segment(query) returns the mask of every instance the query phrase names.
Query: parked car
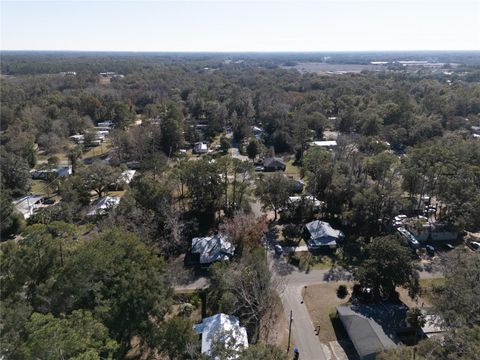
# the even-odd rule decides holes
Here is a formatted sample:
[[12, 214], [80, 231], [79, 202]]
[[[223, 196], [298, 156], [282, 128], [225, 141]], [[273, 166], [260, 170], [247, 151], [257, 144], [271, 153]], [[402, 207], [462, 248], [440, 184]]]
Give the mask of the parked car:
[[473, 250], [480, 251], [480, 242], [475, 241], [471, 241], [469, 244], [469, 245]]
[[281, 245], [276, 244], [274, 247], [275, 254], [280, 255], [284, 254], [283, 253], [283, 249]]
[[454, 249], [455, 247], [451, 244], [447, 243], [444, 245], [445, 249], [449, 251]]
[[264, 166], [255, 166], [255, 171], [260, 172], [266, 171], [265, 170]]
[[433, 246], [429, 245], [426, 246], [426, 251], [429, 256], [434, 256], [435, 254], [435, 248]]

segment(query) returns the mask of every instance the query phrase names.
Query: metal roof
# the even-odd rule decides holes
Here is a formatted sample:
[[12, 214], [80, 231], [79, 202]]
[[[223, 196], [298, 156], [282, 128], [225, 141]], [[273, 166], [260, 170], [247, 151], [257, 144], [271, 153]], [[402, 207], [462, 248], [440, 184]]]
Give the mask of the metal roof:
[[306, 228], [310, 234], [310, 238], [308, 242], [310, 247], [332, 245], [336, 244], [336, 241], [344, 238], [343, 232], [332, 228], [329, 223], [317, 220], [306, 224]]
[[372, 318], [364, 315], [352, 309], [352, 306], [338, 306], [337, 309], [340, 319], [352, 342], [357, 352], [362, 359], [374, 359], [376, 353], [396, 346], [395, 342], [386, 334], [381, 326]]
[[217, 261], [224, 261], [228, 260], [230, 256], [233, 256], [235, 248], [228, 240], [226, 236], [219, 234], [213, 236], [207, 237], [197, 237], [192, 239], [192, 254], [200, 254], [200, 264], [208, 264]]
[[[240, 326], [239, 319], [236, 317], [220, 313], [204, 319], [201, 323], [194, 326], [194, 331], [202, 335], [202, 339], [201, 352], [210, 355], [212, 348], [212, 343], [219, 341], [225, 344], [225, 346], [232, 350], [240, 351], [244, 348], [248, 348], [248, 339], [246, 329]], [[233, 356], [228, 359], [235, 359], [239, 356]]]

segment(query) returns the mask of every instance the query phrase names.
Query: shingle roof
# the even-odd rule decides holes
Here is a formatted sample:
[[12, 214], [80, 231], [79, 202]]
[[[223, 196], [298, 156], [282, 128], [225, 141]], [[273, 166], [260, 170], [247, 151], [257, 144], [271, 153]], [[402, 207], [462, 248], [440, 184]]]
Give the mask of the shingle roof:
[[276, 157], [270, 157], [272, 158], [268, 158], [264, 159], [263, 165], [266, 167], [270, 167], [275, 166], [275, 167], [280, 166], [285, 166], [285, 162], [281, 159]]

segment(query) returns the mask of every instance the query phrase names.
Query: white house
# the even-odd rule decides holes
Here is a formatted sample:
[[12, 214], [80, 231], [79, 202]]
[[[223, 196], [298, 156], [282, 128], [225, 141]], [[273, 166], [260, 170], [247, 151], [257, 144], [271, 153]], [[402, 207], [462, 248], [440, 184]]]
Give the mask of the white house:
[[330, 148], [331, 147], [337, 146], [337, 142], [334, 140], [327, 140], [323, 141], [312, 141], [310, 144], [310, 146], [314, 146]]
[[82, 134], [76, 134], [71, 136], [70, 135], [69, 139], [74, 142], [78, 144], [80, 144], [84, 142], [84, 135]]
[[55, 169], [33, 170], [30, 172], [32, 177], [32, 179], [36, 180], [37, 179], [44, 180], [48, 178], [48, 175], [53, 173], [57, 175], [59, 177], [67, 177], [71, 175], [72, 174], [72, 170], [71, 166], [62, 166]]
[[308, 202], [312, 204], [314, 209], [319, 210], [320, 210], [323, 204], [323, 202], [310, 195], [305, 195], [307, 196], [290, 196], [287, 203], [294, 206], [300, 204], [302, 200]]
[[116, 206], [120, 203], [120, 197], [112, 196], [104, 196], [106, 197], [99, 198], [92, 203], [88, 212], [87, 215], [90, 216], [104, 215], [112, 208]]
[[115, 182], [111, 184], [109, 188], [116, 190], [123, 190], [133, 179], [136, 173], [136, 170], [124, 170], [119, 176]]
[[29, 217], [33, 215], [34, 211], [41, 207], [41, 203], [44, 196], [34, 195], [27, 195], [13, 202], [15, 208], [18, 212], [22, 214], [25, 220], [29, 218]]
[[[213, 316], [203, 319], [202, 323], [198, 324], [194, 326], [194, 331], [201, 335], [201, 353], [211, 355], [213, 345], [217, 342], [221, 342], [229, 349], [240, 353], [244, 348], [248, 348], [248, 339], [245, 327], [241, 327], [238, 317], [236, 317], [220, 313]], [[234, 355], [228, 359], [237, 359], [239, 355]], [[215, 357], [215, 360], [219, 359], [219, 357]]]
[[113, 126], [113, 122], [111, 121], [102, 121], [104, 122], [99, 122], [97, 123], [97, 127], [102, 128], [111, 128]]
[[206, 143], [202, 142], [198, 142], [194, 144], [193, 152], [196, 153], [201, 154], [208, 153], [208, 147]]

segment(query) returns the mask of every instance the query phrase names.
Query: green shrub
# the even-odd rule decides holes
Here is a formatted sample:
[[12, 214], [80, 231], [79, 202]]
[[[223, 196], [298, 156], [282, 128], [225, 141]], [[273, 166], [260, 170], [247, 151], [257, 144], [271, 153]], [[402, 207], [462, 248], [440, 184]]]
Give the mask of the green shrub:
[[337, 296], [338, 298], [343, 299], [348, 295], [348, 290], [346, 286], [347, 285], [340, 285], [337, 290]]

